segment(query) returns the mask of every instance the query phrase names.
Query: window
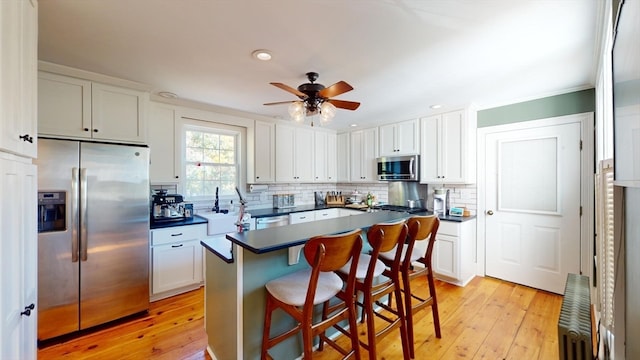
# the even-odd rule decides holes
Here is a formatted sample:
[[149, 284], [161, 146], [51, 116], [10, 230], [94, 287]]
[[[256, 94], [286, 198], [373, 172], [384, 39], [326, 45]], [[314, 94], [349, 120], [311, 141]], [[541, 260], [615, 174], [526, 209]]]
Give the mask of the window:
[[184, 194], [187, 199], [194, 200], [214, 199], [218, 187], [220, 196], [234, 195], [239, 182], [239, 175], [238, 146], [239, 132], [218, 128], [186, 125], [183, 132], [184, 156]]

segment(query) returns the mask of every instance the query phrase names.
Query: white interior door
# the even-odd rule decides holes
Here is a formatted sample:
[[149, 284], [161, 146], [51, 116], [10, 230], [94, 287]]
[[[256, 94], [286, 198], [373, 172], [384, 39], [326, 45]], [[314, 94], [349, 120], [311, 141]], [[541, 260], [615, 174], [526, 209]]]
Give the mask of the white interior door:
[[491, 133], [486, 135], [486, 241], [486, 274], [509, 281], [557, 293], [563, 293], [567, 273], [580, 273], [580, 196], [581, 186], [580, 123], [565, 124]]

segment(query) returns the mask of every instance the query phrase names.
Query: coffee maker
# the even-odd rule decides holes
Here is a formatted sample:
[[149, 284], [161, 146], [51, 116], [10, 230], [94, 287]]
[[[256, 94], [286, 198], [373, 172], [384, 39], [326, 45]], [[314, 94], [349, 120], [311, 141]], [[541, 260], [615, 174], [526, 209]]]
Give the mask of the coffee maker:
[[449, 207], [449, 197], [450, 189], [445, 189], [439, 188], [441, 189], [434, 189], [434, 196], [433, 194], [434, 202], [434, 206], [433, 213], [439, 215], [447, 215]]
[[[156, 190], [156, 194], [152, 197], [152, 217], [154, 222], [175, 221], [183, 220], [186, 218], [185, 213], [185, 204], [182, 195], [176, 194], [167, 194], [167, 190], [162, 189]], [[187, 215], [189, 215], [191, 211], [187, 211]]]

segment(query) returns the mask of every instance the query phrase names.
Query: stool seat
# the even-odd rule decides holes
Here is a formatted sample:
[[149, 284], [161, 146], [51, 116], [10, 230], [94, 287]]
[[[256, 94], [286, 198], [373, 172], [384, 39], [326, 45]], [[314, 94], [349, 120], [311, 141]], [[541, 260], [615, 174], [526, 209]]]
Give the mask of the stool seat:
[[[396, 247], [392, 250], [387, 252], [381, 253], [380, 254], [380, 258], [381, 258], [388, 261], [393, 261], [396, 251]], [[422, 255], [418, 250], [414, 248], [411, 253], [409, 260], [412, 263], [418, 260], [422, 257], [423, 253]], [[407, 250], [408, 250], [408, 244], [403, 244], [402, 247], [401, 252], [401, 256], [403, 260], [405, 259]]]
[[[295, 306], [304, 306], [307, 293], [307, 288], [310, 282], [312, 273], [310, 269], [305, 269], [273, 280], [268, 282], [265, 286], [267, 290], [270, 294], [281, 302]], [[324, 272], [319, 274], [318, 283], [313, 303], [315, 305], [323, 303], [334, 297], [343, 288], [343, 280], [334, 272], [328, 273]]]
[[[367, 273], [372, 257], [368, 254], [360, 254], [359, 256], [357, 268], [356, 273], [356, 281], [362, 282], [366, 277]], [[373, 272], [373, 277], [377, 277], [383, 274], [387, 266], [381, 260], [375, 259], [375, 266]], [[338, 271], [344, 273], [348, 273], [351, 262], [350, 262]]]

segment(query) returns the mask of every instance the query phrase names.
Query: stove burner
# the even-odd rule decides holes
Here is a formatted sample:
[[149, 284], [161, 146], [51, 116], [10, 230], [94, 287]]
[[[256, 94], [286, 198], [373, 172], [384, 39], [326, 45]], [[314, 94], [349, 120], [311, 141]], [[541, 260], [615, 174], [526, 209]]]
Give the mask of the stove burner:
[[425, 212], [429, 211], [425, 208], [411, 208], [406, 206], [390, 205], [382, 205], [377, 207], [381, 210], [385, 210], [401, 212], [414, 213]]

